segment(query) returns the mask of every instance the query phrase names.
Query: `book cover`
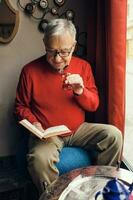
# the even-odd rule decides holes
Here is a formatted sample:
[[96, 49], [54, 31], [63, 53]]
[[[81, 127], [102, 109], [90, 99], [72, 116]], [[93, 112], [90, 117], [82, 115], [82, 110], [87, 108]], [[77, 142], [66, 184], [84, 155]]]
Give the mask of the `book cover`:
[[26, 119], [22, 119], [24, 120], [19, 121], [19, 123], [29, 130], [29, 131], [41, 139], [44, 138], [52, 137], [53, 136], [60, 135], [71, 132], [71, 131], [68, 127], [64, 125], [60, 125], [51, 127], [44, 130], [44, 132], [42, 132], [39, 130], [32, 124]]

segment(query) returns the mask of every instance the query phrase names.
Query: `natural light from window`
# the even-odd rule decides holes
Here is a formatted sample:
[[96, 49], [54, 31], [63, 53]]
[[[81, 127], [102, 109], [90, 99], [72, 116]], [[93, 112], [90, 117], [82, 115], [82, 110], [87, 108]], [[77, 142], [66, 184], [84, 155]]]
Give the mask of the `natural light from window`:
[[126, 112], [125, 129], [124, 148], [124, 158], [128, 166], [132, 171], [133, 169], [133, 130], [133, 0], [128, 0], [127, 13], [127, 53], [126, 72]]

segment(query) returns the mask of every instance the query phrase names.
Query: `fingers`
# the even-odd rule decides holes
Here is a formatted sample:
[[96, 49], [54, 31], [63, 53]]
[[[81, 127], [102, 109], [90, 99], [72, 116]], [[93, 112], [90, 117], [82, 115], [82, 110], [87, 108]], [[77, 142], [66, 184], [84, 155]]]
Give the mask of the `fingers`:
[[65, 83], [66, 84], [73, 85], [71, 86], [76, 85], [78, 87], [79, 84], [79, 87], [84, 87], [83, 81], [82, 77], [78, 74], [70, 74], [66, 76]]
[[83, 93], [84, 85], [82, 77], [78, 74], [73, 74], [67, 73], [69, 74], [64, 75], [63, 80], [63, 89], [68, 90], [73, 90], [74, 94], [81, 95]]
[[42, 132], [44, 132], [44, 130], [40, 122], [34, 122], [33, 124], [36, 128]]

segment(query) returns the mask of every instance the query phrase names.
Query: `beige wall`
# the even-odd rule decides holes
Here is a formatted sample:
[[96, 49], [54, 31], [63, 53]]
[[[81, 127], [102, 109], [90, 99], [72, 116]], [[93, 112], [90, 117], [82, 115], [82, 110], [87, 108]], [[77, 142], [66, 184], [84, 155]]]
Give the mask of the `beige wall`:
[[20, 20], [18, 32], [13, 40], [8, 44], [0, 44], [0, 156], [2, 156], [14, 154], [20, 135], [17, 131], [13, 117], [13, 107], [16, 89], [16, 84], [17, 86], [18, 79], [22, 66], [33, 59], [40, 56], [44, 53], [44, 49], [43, 45], [42, 40], [43, 35], [37, 30], [37, 22], [34, 21], [25, 16], [23, 12], [19, 10], [16, 4], [17, 0], [13, 0], [15, 1], [10, 1], [15, 9], [20, 11], [19, 12]]

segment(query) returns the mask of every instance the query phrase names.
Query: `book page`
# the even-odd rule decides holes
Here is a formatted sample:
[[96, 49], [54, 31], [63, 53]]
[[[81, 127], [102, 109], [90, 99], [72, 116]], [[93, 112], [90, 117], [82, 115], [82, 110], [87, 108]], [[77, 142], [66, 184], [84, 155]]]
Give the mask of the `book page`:
[[19, 122], [21, 125], [22, 125], [35, 135], [42, 139], [42, 138], [46, 138], [49, 137], [63, 134], [71, 132], [69, 128], [67, 126], [63, 125], [54, 126], [46, 129], [46, 130], [43, 131], [45, 132], [42, 132], [39, 130], [32, 124], [26, 119], [24, 119]]
[[43, 132], [42, 132], [36, 128], [36, 127], [27, 120], [26, 119], [22, 119], [24, 120], [19, 121], [19, 123], [29, 130], [29, 131], [41, 139], [43, 138]]
[[70, 129], [69, 129], [64, 125], [59, 125], [57, 126], [51, 127], [46, 129], [43, 134], [45, 138], [45, 136], [47, 136], [58, 135], [66, 133], [71, 132]]

